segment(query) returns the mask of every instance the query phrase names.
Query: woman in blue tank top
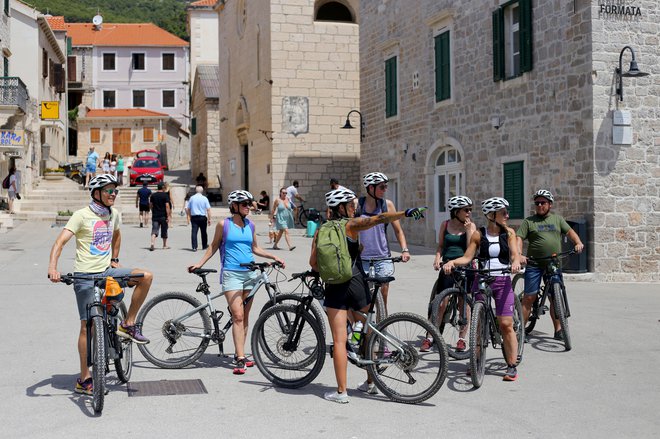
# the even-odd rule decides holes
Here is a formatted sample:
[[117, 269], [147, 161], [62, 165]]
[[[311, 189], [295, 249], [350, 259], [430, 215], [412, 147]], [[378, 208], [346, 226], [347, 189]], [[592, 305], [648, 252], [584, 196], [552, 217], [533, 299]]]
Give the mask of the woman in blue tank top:
[[217, 223], [213, 240], [198, 263], [187, 268], [189, 272], [202, 267], [220, 248], [221, 266], [220, 280], [232, 315], [232, 334], [236, 351], [234, 357], [235, 363], [234, 374], [244, 374], [247, 367], [252, 367], [254, 362], [246, 358], [244, 348], [248, 330], [248, 316], [253, 300], [243, 305], [244, 300], [258, 279], [258, 273], [249, 270], [239, 264], [253, 262], [255, 255], [270, 259], [280, 263], [284, 266], [284, 261], [260, 248], [257, 243], [255, 229], [253, 223], [246, 218], [254, 200], [253, 196], [247, 191], [237, 190], [229, 193], [228, 200], [232, 216]]

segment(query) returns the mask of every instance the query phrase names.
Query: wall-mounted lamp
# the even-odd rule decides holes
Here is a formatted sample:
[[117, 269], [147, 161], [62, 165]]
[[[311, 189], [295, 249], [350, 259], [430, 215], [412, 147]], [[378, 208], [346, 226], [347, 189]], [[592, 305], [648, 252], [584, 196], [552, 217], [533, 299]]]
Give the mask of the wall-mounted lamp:
[[498, 129], [502, 126], [503, 122], [501, 117], [499, 116], [492, 116], [490, 120], [493, 128]]
[[[617, 81], [617, 85], [616, 92], [619, 101], [623, 101], [623, 86], [622, 77], [642, 77], [647, 76], [650, 74], [645, 72], [640, 71], [637, 64], [634, 50], [629, 46], [625, 46], [620, 52], [618, 69], [616, 67]], [[622, 58], [624, 53], [626, 49], [630, 50], [632, 57], [629, 70], [623, 74], [622, 67]]]
[[220, 121], [221, 123], [226, 121], [228, 120], [227, 118], [223, 116], [223, 117], [220, 118]]
[[265, 130], [259, 129], [258, 131], [264, 134], [266, 138], [270, 141], [274, 140], [273, 139], [273, 135], [271, 135], [275, 132], [270, 130]]
[[353, 113], [357, 113], [359, 117], [360, 129], [360, 140], [362, 141], [364, 138], [364, 129], [365, 123], [364, 125], [362, 114], [357, 110], [351, 110], [347, 115], [345, 124], [340, 128], [345, 129], [354, 129], [354, 126], [351, 124], [350, 119], [350, 115]]

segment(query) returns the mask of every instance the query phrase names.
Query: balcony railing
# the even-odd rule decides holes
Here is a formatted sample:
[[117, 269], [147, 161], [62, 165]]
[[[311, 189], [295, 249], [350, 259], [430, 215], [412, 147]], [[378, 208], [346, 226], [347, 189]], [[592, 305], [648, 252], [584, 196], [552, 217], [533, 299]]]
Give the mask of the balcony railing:
[[28, 92], [26, 86], [19, 77], [0, 77], [0, 106], [17, 106], [25, 113], [27, 112], [28, 96]]

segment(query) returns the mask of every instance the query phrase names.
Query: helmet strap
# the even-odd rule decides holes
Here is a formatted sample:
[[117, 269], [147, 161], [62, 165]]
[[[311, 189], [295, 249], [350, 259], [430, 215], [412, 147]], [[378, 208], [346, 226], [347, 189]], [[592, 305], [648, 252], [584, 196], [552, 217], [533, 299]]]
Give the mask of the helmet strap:
[[[370, 184], [367, 188], [367, 195], [377, 201], [380, 198], [377, 198], [375, 194], [376, 188], [377, 185], [375, 184], [371, 185]], [[373, 194], [371, 193], [370, 192], [369, 188], [373, 188]]]

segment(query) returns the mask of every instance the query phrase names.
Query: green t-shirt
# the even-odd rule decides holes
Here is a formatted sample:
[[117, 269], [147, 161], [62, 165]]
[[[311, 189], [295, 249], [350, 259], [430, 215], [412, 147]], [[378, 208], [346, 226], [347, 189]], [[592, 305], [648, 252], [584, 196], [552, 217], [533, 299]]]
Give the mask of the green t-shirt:
[[571, 229], [563, 217], [555, 214], [550, 214], [545, 217], [534, 215], [527, 218], [523, 221], [517, 231], [517, 236], [524, 240], [528, 239], [528, 246], [527, 255], [536, 258], [546, 257], [556, 253], [561, 252], [561, 235], [566, 233]]
[[92, 211], [88, 206], [75, 212], [64, 227], [70, 231], [76, 236], [76, 257], [74, 267], [74, 272], [91, 273], [98, 273], [103, 271], [110, 266], [112, 237], [114, 232], [120, 229], [121, 217], [118, 211], [112, 207], [112, 214], [105, 217], [101, 217]]

